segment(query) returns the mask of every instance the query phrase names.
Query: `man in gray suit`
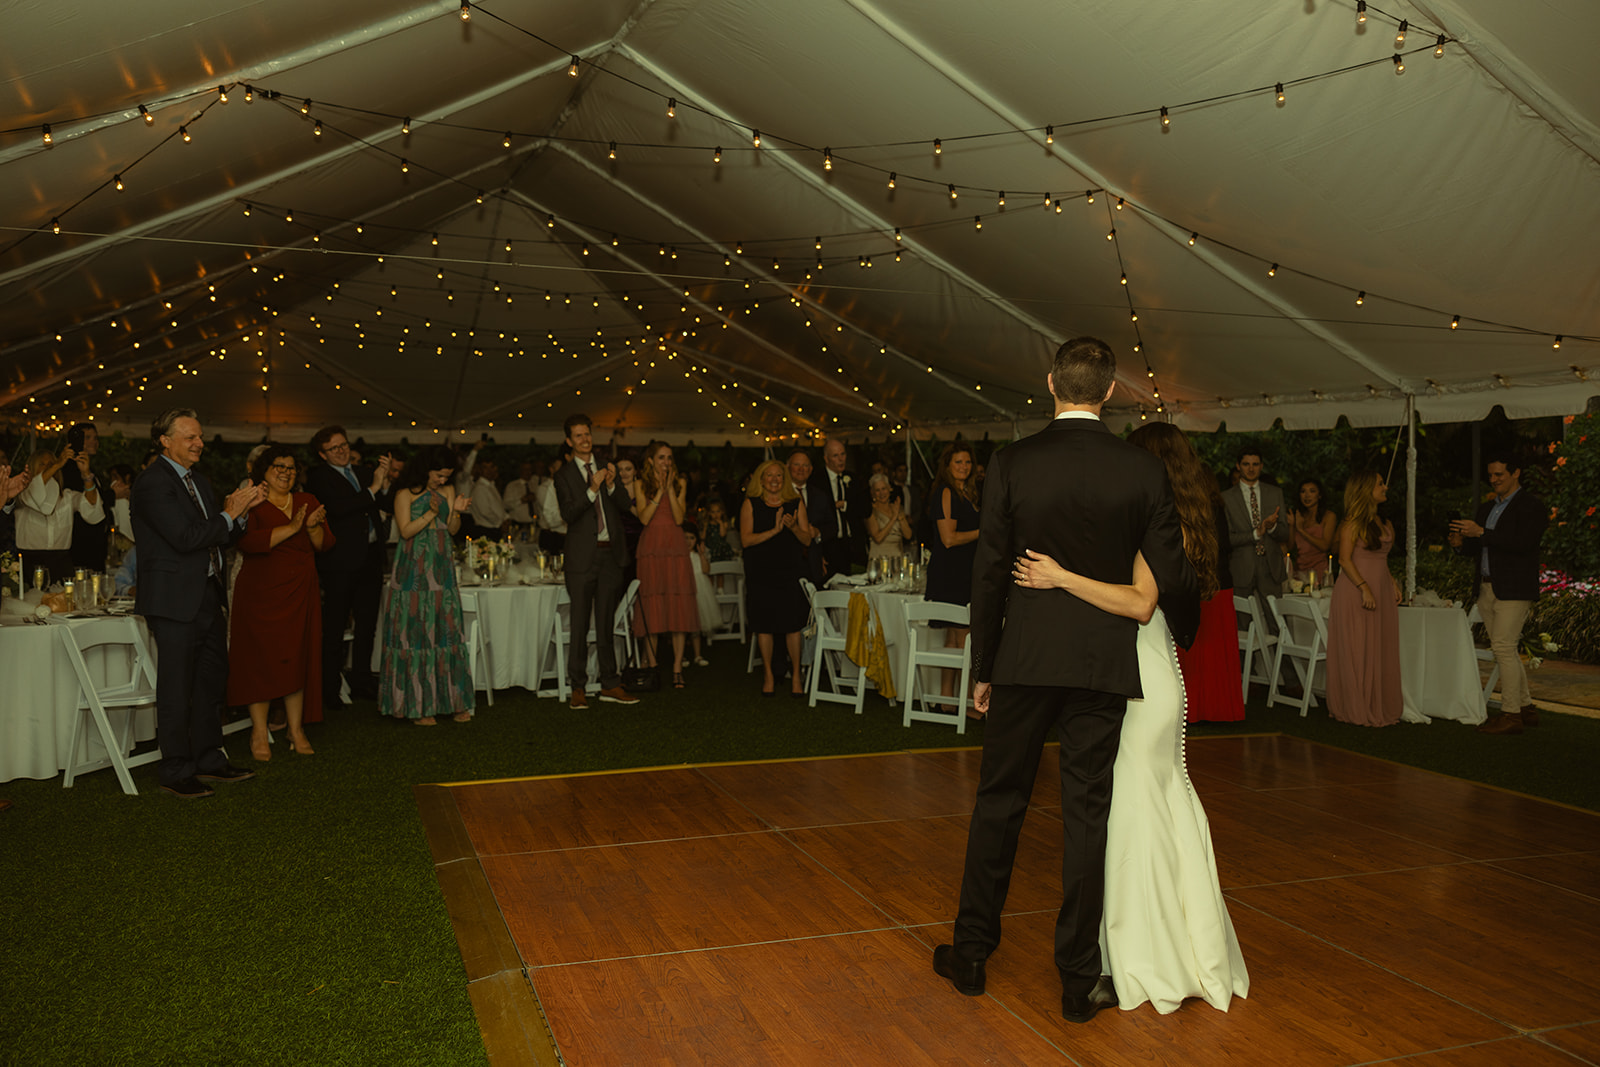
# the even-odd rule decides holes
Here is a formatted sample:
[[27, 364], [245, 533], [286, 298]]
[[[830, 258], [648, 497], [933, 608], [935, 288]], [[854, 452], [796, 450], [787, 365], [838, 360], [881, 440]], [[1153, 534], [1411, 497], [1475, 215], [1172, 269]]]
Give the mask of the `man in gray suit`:
[[624, 592], [623, 572], [628, 556], [621, 511], [633, 505], [616, 479], [614, 464], [602, 463], [594, 456], [591, 424], [587, 415], [573, 414], [565, 420], [564, 431], [572, 457], [553, 477], [561, 517], [568, 527], [564, 543], [564, 578], [570, 601], [570, 631], [568, 677], [571, 687], [570, 708], [587, 708], [587, 635], [592, 617], [595, 625], [601, 702], [629, 705], [640, 702], [622, 686], [611, 633], [613, 617]]
[[1285, 577], [1285, 549], [1289, 536], [1289, 528], [1283, 510], [1283, 490], [1261, 480], [1263, 464], [1259, 451], [1247, 447], [1239, 453], [1237, 464], [1239, 484], [1223, 494], [1229, 530], [1229, 563], [1235, 595], [1257, 597], [1263, 619], [1270, 630], [1277, 630], [1265, 597], [1282, 595]]

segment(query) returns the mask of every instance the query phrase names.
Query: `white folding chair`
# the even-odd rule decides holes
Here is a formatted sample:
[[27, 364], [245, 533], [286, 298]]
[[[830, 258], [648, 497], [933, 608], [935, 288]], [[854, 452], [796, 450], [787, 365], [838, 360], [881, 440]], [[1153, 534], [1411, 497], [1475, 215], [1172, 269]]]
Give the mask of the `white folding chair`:
[[[1500, 667], [1492, 649], [1477, 647], [1474, 641], [1474, 649], [1476, 660], [1491, 663], [1491, 669], [1482, 689], [1482, 698], [1486, 711], [1492, 703], [1497, 707], [1502, 707], [1501, 702], [1492, 702], [1491, 698], [1500, 676]], [[1467, 620], [1470, 628], [1483, 625], [1483, 619], [1475, 602], [1468, 614]]]
[[550, 625], [542, 639], [538, 654], [536, 695], [540, 697], [555, 697], [564, 702], [571, 696], [566, 672], [567, 650], [570, 639], [570, 599], [567, 590], [563, 587], [558, 590], [555, 610], [551, 614]]
[[1301, 716], [1306, 716], [1309, 706], [1316, 703], [1313, 691], [1316, 686], [1317, 669], [1320, 664], [1325, 672], [1327, 641], [1326, 621], [1318, 609], [1303, 599], [1268, 596], [1268, 604], [1279, 624], [1272, 680], [1268, 696], [1268, 706], [1279, 702], [1293, 705], [1297, 701], [1286, 696], [1280, 698], [1278, 690], [1283, 660], [1287, 657], [1301, 681], [1302, 695], [1299, 704]]
[[[944, 631], [927, 625], [933, 621], [942, 621], [964, 629], [970, 625], [969, 607], [938, 602], [907, 600], [903, 602], [906, 633], [906, 655], [902, 681], [904, 689], [903, 726], [910, 727], [914, 721], [925, 721], [955, 726], [959, 734], [965, 734], [967, 696], [971, 669], [970, 638], [959, 649], [943, 647]], [[922, 668], [953, 669], [960, 671], [957, 693], [951, 697], [923, 686]], [[940, 641], [937, 647], [921, 648], [921, 638], [924, 631], [936, 635]]]
[[[565, 701], [571, 696], [571, 687], [566, 668], [567, 654], [571, 639], [570, 621], [571, 605], [568, 591], [563, 587], [558, 594], [556, 610], [540, 653], [538, 697], [552, 697]], [[632, 612], [638, 595], [639, 583], [636, 578], [629, 585], [613, 616], [610, 638], [614, 643], [619, 664], [628, 663], [630, 657], [638, 657], [638, 649], [631, 631]], [[599, 690], [597, 636], [594, 618], [592, 614], [587, 635], [586, 691]], [[555, 687], [551, 688], [543, 684], [553, 676]]]
[[714, 641], [736, 639], [742, 642], [747, 640], [747, 620], [743, 586], [744, 570], [742, 561], [733, 560], [711, 563], [709, 573], [715, 590], [715, 597], [723, 622], [710, 639]]
[[1250, 684], [1255, 683], [1271, 686], [1272, 680], [1267, 671], [1273, 658], [1271, 651], [1277, 643], [1277, 637], [1268, 631], [1260, 612], [1259, 603], [1255, 597], [1233, 595], [1236, 614], [1248, 617], [1247, 628], [1238, 631], [1239, 644], [1242, 656], [1241, 679], [1242, 696], [1247, 702]]
[[[80, 694], [63, 782], [64, 788], [70, 788], [78, 774], [113, 766], [125, 794], [138, 795], [128, 769], [161, 759], [159, 749], [130, 759], [134, 713], [156, 704], [156, 665], [135, 618], [121, 617], [59, 627], [61, 638], [79, 684]], [[92, 649], [101, 649], [105, 677], [126, 680], [100, 684], [92, 680], [83, 654]], [[93, 724], [108, 755], [95, 761], [83, 758], [88, 741], [86, 724]], [[123, 670], [112, 667], [118, 648], [123, 652]], [[118, 713], [120, 730], [113, 731], [109, 712]]]
[[647, 634], [643, 639], [633, 632], [633, 615], [640, 588], [639, 579], [633, 579], [614, 613], [612, 633], [618, 667], [642, 665], [644, 658], [641, 647], [641, 642], [649, 639]]
[[[477, 590], [460, 590], [460, 597], [465, 635], [469, 656], [469, 672], [475, 688], [487, 690], [487, 703], [493, 707], [494, 699], [493, 672], [486, 629], [481, 622], [477, 611], [478, 599]], [[479, 679], [479, 664], [481, 660], [483, 668], [482, 682]]]
[[[847, 637], [845, 623], [851, 594], [847, 591], [814, 591], [811, 597], [812, 615], [816, 630], [810, 666], [809, 705], [813, 708], [819, 700], [851, 704], [857, 714], [862, 714], [865, 689], [872, 685], [861, 669], [849, 659], [846, 653]], [[824, 690], [821, 685], [825, 675], [829, 688]]]

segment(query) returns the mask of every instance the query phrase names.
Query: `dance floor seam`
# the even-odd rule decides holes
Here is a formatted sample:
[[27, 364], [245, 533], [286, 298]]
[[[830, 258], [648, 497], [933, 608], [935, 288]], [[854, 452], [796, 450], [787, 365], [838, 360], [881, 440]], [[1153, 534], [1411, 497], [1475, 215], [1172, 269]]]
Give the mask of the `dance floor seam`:
[[1587, 973], [1600, 948], [1600, 817], [1279, 735], [1189, 740], [1189, 772], [1209, 816], [1222, 885], [1251, 975], [1251, 992], [1223, 1013], [1195, 1000], [1166, 1016], [1149, 1007], [1104, 1012], [1086, 1027], [1063, 1022], [1050, 946], [1059, 900], [1060, 823], [1054, 749], [1047, 751], [1021, 838], [1002, 944], [991, 958], [986, 996], [963, 998], [930, 971], [930, 948], [949, 936], [980, 752], [954, 749], [417, 787], [418, 801], [492, 1063], [805, 1065], [814, 1064], [1074, 1063], [1081, 1067], [1258, 1062], [1334, 1067], [1403, 1062], [1409, 1067], [1600, 1064], [1600, 1002]]

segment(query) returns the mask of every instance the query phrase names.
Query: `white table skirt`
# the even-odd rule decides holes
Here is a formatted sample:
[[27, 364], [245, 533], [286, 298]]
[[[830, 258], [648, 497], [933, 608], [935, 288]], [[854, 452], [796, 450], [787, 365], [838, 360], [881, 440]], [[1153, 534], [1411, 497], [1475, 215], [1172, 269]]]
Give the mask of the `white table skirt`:
[[[922, 593], [885, 591], [875, 586], [838, 585], [831, 587], [864, 594], [878, 612], [895, 683], [897, 694], [904, 694], [907, 631], [903, 605], [908, 602], [920, 603], [925, 599]], [[942, 646], [943, 635], [925, 627], [920, 633], [922, 648]], [[939, 692], [940, 680], [937, 674], [938, 668], [923, 667], [923, 687]]]
[[549, 638], [563, 584], [549, 583], [524, 586], [518, 585], [465, 587], [462, 592], [475, 593], [479, 623], [486, 639], [493, 689], [520, 687], [536, 691], [539, 687], [539, 659]]
[[[1455, 607], [1401, 607], [1398, 613], [1399, 645], [1404, 722], [1426, 723], [1439, 717], [1476, 725], [1487, 718], [1470, 626], [1465, 611]], [[1326, 619], [1330, 606], [1330, 597], [1294, 597], [1314, 604]]]
[[[42, 779], [56, 777], [67, 765], [80, 693], [78, 681], [63, 643], [72, 620], [55, 619], [43, 626], [24, 624], [18, 616], [0, 617], [0, 782], [21, 778]], [[129, 680], [129, 666], [116, 654], [97, 648], [84, 658], [91, 675], [99, 682], [115, 684]], [[155, 737], [155, 710], [136, 711], [133, 736], [140, 742]], [[86, 730], [86, 760], [103, 759], [106, 753], [96, 730]], [[142, 632], [146, 629], [143, 619], [137, 619]]]

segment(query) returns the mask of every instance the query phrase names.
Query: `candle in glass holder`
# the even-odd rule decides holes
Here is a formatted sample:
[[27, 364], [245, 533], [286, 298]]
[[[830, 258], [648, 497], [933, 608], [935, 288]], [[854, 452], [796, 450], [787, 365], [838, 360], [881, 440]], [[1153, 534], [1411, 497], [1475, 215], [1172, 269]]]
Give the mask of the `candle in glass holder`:
[[103, 576], [97, 572], [89, 576], [90, 601], [94, 607], [102, 606], [104, 602], [104, 595]]

